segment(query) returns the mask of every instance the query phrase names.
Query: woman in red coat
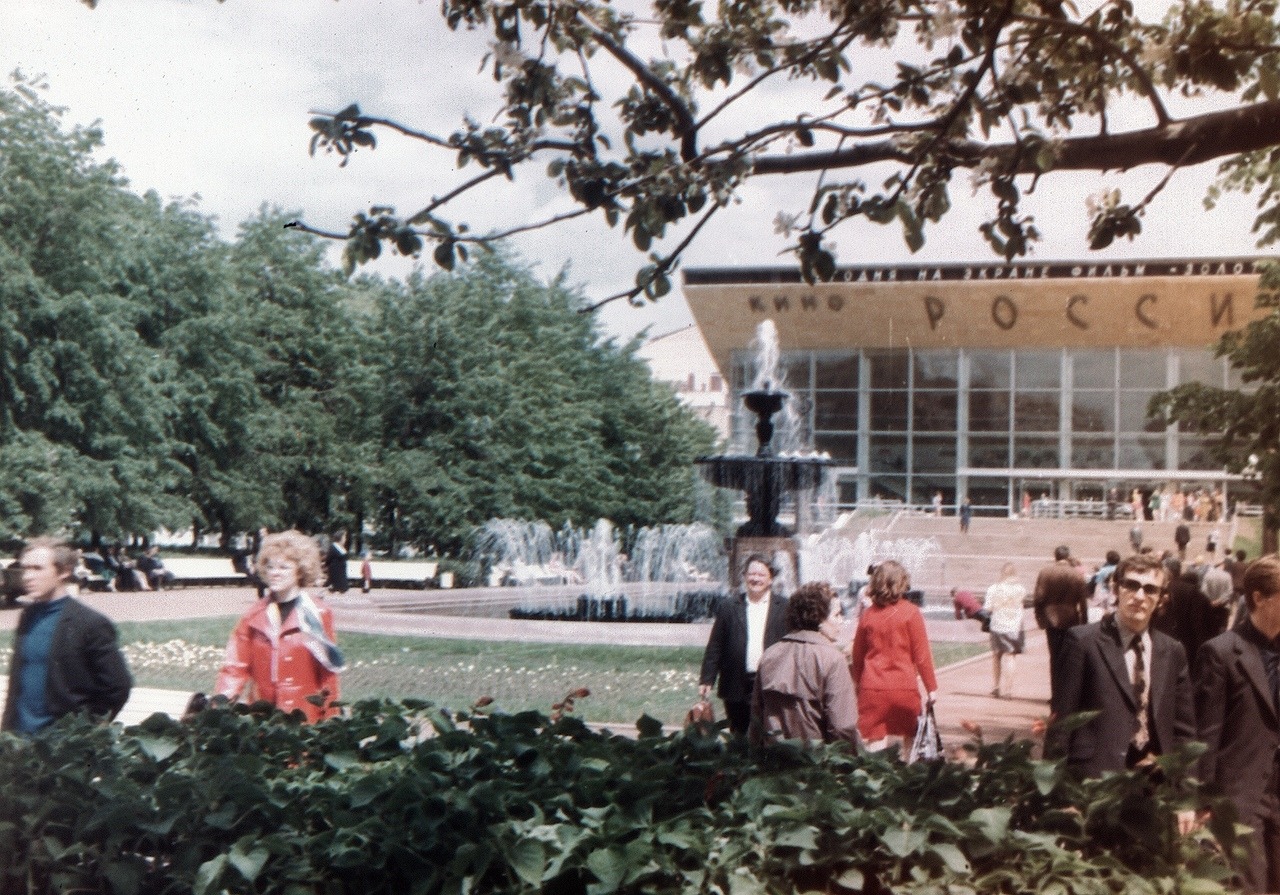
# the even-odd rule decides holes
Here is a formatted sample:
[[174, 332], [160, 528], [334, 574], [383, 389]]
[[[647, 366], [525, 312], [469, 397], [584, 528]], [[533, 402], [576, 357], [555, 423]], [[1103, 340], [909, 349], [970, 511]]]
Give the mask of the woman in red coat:
[[[246, 702], [266, 701], [286, 712], [301, 711], [309, 722], [323, 719], [338, 713], [333, 703], [339, 697], [338, 673], [345, 665], [336, 645], [331, 611], [303, 591], [324, 581], [319, 550], [314, 540], [295, 530], [264, 536], [254, 568], [266, 587], [266, 595], [241, 617], [231, 635], [215, 692], [232, 700], [241, 699]], [[307, 697], [322, 695], [324, 703], [315, 706]]]
[[902, 738], [904, 753], [914, 737], [922, 703], [916, 678], [923, 681], [931, 703], [935, 700], [937, 685], [931, 652], [920, 609], [903, 598], [909, 588], [909, 577], [904, 567], [895, 561], [885, 561], [875, 568], [868, 589], [872, 604], [861, 615], [852, 647], [851, 671], [858, 697], [859, 731], [867, 749], [874, 750], [887, 746], [889, 737]]

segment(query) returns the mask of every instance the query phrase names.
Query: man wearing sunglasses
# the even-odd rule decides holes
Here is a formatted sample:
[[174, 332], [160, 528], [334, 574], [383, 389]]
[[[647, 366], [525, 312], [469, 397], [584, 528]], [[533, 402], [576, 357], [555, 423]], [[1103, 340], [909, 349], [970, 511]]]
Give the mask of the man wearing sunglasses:
[[[1156, 555], [1139, 554], [1120, 560], [1112, 579], [1116, 600], [1115, 611], [1098, 622], [1070, 629], [1063, 645], [1051, 704], [1054, 722], [1061, 722], [1078, 712], [1099, 711], [1092, 720], [1071, 730], [1069, 724], [1051, 731], [1053, 744], [1065, 753], [1069, 765], [1085, 776], [1099, 776], [1105, 772], [1150, 765], [1152, 758], [1196, 738], [1194, 696], [1184, 649], [1178, 641], [1150, 627], [1150, 621], [1167, 592], [1167, 572]], [[1193, 819], [1189, 814], [1179, 819], [1188, 830]]]

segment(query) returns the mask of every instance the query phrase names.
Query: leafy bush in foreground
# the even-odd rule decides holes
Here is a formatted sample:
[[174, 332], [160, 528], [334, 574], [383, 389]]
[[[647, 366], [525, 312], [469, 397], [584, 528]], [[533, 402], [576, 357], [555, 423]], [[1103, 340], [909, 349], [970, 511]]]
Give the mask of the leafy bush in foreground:
[[3, 892], [154, 893], [580, 893], [934, 893], [1205, 893], [1221, 891], [1230, 826], [1180, 840], [1174, 833], [1172, 806], [1189, 795], [1136, 774], [1079, 784], [1057, 763], [1034, 760], [1028, 742], [974, 746], [974, 767], [955, 762], [912, 765], [830, 749], [805, 750], [785, 745], [752, 754], [744, 744], [694, 731], [663, 737], [652, 719], [641, 719], [638, 739], [594, 732], [572, 717], [551, 719], [536, 713], [452, 716], [427, 703], [355, 704], [349, 717], [310, 727], [258, 707], [209, 710], [183, 723], [158, 715], [127, 731], [68, 720], [32, 740], [0, 735], [0, 888]]

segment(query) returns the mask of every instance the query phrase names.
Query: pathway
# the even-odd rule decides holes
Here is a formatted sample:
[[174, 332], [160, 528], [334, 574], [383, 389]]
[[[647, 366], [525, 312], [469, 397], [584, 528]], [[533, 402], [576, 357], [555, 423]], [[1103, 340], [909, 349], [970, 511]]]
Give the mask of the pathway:
[[[708, 636], [709, 624], [683, 624], [527, 621], [460, 615], [436, 615], [423, 611], [383, 611], [379, 605], [428, 609], [433, 598], [455, 604], [465, 603], [467, 591], [375, 591], [367, 597], [357, 591], [328, 598], [339, 631], [392, 635], [554, 643], [582, 643], [702, 647]], [[1013, 698], [993, 699], [990, 655], [986, 653], [939, 670], [938, 720], [945, 740], [952, 746], [972, 738], [963, 726], [964, 721], [979, 725], [987, 741], [1031, 736], [1032, 725], [1048, 712], [1048, 658], [1044, 636], [1032, 627], [1027, 636], [1027, 651], [1019, 660]], [[153, 592], [85, 595], [82, 599], [118, 622], [227, 616], [229, 621], [249, 607], [257, 597], [250, 588], [195, 588]], [[157, 711], [179, 716], [190, 696], [186, 692], [136, 687], [119, 720], [132, 725]], [[931, 639], [981, 643], [987, 639], [975, 622], [945, 619], [928, 619]], [[0, 632], [16, 626], [17, 610], [0, 611]], [[0, 676], [0, 706], [6, 682]]]

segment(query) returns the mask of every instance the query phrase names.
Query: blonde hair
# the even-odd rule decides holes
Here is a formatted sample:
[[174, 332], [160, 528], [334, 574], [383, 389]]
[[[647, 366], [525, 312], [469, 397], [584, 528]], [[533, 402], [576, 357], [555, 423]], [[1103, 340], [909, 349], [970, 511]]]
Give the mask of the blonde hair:
[[296, 565], [298, 570], [298, 582], [300, 587], [311, 587], [322, 582], [323, 578], [321, 558], [319, 548], [314, 539], [296, 530], [289, 530], [264, 536], [255, 560], [255, 570], [259, 576], [265, 579], [266, 565], [269, 559], [278, 557]]
[[59, 574], [63, 576], [69, 576], [73, 574], [79, 562], [79, 551], [63, 539], [49, 536], [39, 536], [31, 539], [23, 546], [20, 557], [31, 551], [39, 549], [48, 550], [51, 554], [52, 564]]
[[873, 603], [878, 606], [888, 606], [899, 602], [910, 588], [909, 574], [901, 564], [893, 560], [888, 560], [877, 565], [870, 579], [869, 590]]

